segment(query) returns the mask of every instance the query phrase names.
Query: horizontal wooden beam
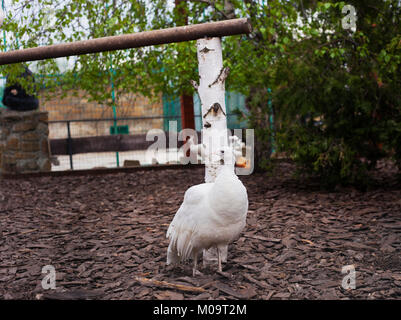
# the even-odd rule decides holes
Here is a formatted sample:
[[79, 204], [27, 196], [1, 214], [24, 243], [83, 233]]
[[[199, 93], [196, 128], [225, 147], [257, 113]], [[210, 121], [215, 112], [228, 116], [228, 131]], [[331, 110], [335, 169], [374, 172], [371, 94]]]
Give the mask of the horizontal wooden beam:
[[100, 38], [60, 44], [23, 49], [0, 53], [0, 65], [39, 60], [101, 52], [134, 48], [194, 40], [206, 37], [219, 37], [250, 33], [252, 29], [249, 20], [244, 17], [239, 19], [235, 19], [199, 24], [142, 32], [131, 34], [104, 37]]
[[107, 168], [100, 168], [77, 170], [53, 171], [43, 172], [21, 173], [12, 174], [8, 173], [4, 173], [0, 175], [1, 178], [14, 180], [16, 179], [20, 179], [24, 180], [28, 178], [51, 177], [75, 176], [88, 175], [118, 174], [119, 173], [132, 173], [146, 171], [171, 170], [178, 170], [189, 169], [202, 168], [205, 166], [202, 164], [192, 164], [190, 163], [185, 165], [179, 164], [167, 164], [149, 165], [134, 167]]
[[[146, 141], [146, 134], [139, 134], [137, 135], [114, 135], [106, 136], [84, 137], [68, 139], [50, 139], [50, 146], [52, 155], [69, 155], [69, 150], [68, 145], [70, 142], [71, 150], [71, 154], [111, 152], [117, 152], [141, 150], [147, 150], [155, 141]], [[166, 145], [169, 146], [169, 136], [166, 131]], [[178, 148], [183, 145], [183, 141], [178, 141], [177, 146]], [[198, 141], [200, 141], [201, 136], [200, 132], [197, 132], [198, 136]]]

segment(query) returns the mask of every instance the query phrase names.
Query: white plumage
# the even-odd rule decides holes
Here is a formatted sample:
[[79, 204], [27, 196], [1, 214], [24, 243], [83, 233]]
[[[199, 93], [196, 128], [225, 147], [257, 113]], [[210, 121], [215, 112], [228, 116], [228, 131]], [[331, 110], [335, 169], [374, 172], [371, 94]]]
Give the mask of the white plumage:
[[226, 147], [221, 150], [221, 157], [222, 165], [214, 183], [205, 183], [193, 186], [186, 191], [183, 202], [170, 225], [167, 232], [167, 236], [170, 240], [167, 255], [167, 264], [176, 264], [191, 258], [194, 260], [194, 266], [193, 273], [196, 274], [197, 260], [198, 255], [202, 250], [215, 246], [218, 252], [219, 271], [221, 271], [221, 249], [229, 243], [237, 238], [244, 227], [246, 223], [246, 218], [248, 207], [248, 199], [246, 189], [236, 175], [234, 171], [235, 156], [232, 148]]

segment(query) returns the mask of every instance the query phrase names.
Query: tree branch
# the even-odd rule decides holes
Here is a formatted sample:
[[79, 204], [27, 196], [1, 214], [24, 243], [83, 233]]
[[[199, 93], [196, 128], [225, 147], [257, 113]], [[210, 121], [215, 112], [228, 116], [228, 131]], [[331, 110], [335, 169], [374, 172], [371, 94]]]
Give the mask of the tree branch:
[[[224, 11], [221, 10], [216, 7], [216, 1], [208, 0], [185, 0], [188, 2], [196, 2], [208, 4], [209, 6], [213, 7], [214, 10], [219, 13], [226, 19], [231, 19], [235, 18], [235, 14], [233, 17], [233, 9], [234, 7], [230, 1], [226, 0], [225, 3], [224, 7]], [[230, 12], [228, 14], [225, 12], [224, 12], [227, 8]]]
[[227, 77], [229, 73], [230, 69], [229, 67], [226, 67], [221, 69], [219, 74], [216, 79], [213, 83], [209, 84], [209, 88], [220, 81], [222, 83], [224, 82]]

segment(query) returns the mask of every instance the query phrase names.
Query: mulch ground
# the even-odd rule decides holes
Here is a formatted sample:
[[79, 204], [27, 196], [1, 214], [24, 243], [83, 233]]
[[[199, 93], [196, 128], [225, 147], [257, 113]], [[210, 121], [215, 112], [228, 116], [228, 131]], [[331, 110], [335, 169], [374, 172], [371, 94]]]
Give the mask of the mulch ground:
[[[297, 181], [291, 177], [292, 165], [283, 162], [273, 177], [262, 174], [241, 177], [248, 191], [249, 205], [247, 225], [240, 238], [229, 246], [229, 256], [221, 274], [217, 274], [214, 267], [199, 268], [203, 274], [193, 278], [191, 263], [175, 268], [165, 265], [168, 242], [165, 236], [167, 228], [183, 199], [187, 187], [203, 182], [204, 169], [145, 171], [100, 175], [28, 178], [24, 180], [0, 179], [0, 299], [401, 299], [401, 187], [395, 178], [395, 169], [387, 164], [382, 164], [380, 185], [365, 193], [352, 188], [341, 188], [335, 191], [323, 191], [313, 182]], [[56, 271], [56, 290], [44, 290], [40, 284], [44, 276], [41, 268], [46, 265], [53, 265]], [[356, 274], [356, 288], [346, 290], [341, 286], [344, 275], [340, 272], [346, 265], [354, 265]]]

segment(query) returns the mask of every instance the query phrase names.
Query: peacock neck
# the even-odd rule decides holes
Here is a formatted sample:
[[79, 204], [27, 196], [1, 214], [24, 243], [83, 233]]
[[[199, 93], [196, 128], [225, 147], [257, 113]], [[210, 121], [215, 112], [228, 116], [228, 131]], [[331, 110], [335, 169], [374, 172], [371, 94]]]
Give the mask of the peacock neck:
[[228, 164], [223, 164], [219, 169], [216, 180], [221, 176], [227, 177], [228, 176], [236, 176], [234, 169], [234, 165]]

